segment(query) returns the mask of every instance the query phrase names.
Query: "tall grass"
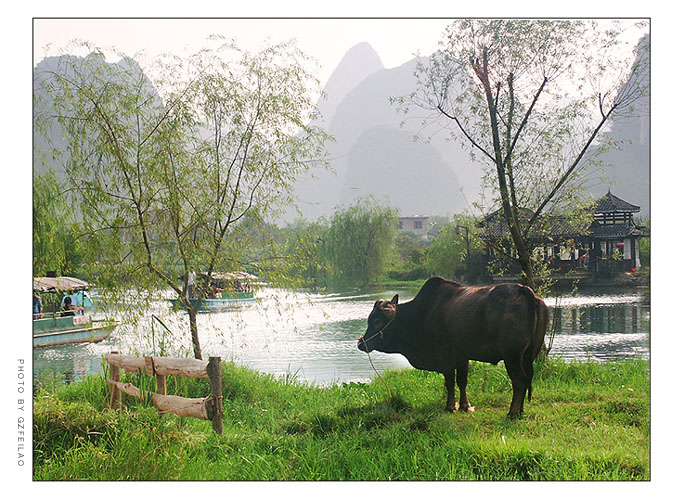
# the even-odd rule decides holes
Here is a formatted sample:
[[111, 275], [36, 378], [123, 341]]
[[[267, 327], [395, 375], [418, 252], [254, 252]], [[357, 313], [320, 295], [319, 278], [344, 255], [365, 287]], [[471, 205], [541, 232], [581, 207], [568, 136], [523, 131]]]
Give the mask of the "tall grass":
[[[157, 414], [156, 410], [125, 396], [123, 409], [116, 412], [107, 409], [109, 388], [99, 377], [37, 394], [34, 401], [34, 475], [37, 480], [542, 480], [648, 480], [650, 476], [649, 366], [647, 361], [624, 361], [604, 364], [565, 362], [552, 359], [537, 364], [532, 403], [526, 403], [524, 416], [516, 421], [505, 418], [511, 398], [510, 382], [503, 367], [472, 363], [468, 394], [477, 411], [469, 414], [451, 414], [444, 411], [445, 398], [442, 375], [408, 369], [384, 373], [383, 381], [316, 387], [299, 383], [291, 377], [277, 378], [228, 363], [223, 364], [224, 433], [216, 436], [209, 422]], [[169, 378], [169, 393], [192, 397], [208, 396], [207, 381]]]

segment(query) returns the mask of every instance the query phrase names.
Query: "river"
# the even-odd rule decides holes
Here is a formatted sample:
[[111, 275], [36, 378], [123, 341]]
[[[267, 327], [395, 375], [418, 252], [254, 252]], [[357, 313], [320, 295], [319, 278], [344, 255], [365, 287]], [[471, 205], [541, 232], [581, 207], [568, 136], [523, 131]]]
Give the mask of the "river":
[[[368, 316], [375, 300], [399, 293], [400, 303], [412, 299], [418, 289], [329, 292], [325, 293], [308, 293], [263, 289], [257, 293], [257, 303], [245, 304], [230, 312], [199, 314], [198, 324], [204, 356], [218, 356], [266, 373], [297, 378], [301, 381], [314, 384], [326, 384], [370, 380], [376, 371], [410, 366], [403, 356], [372, 352], [370, 357], [356, 348], [356, 338], [363, 334]], [[633, 291], [584, 293], [545, 299], [550, 311], [549, 333], [554, 331], [551, 354], [565, 359], [598, 360], [638, 357], [648, 359], [650, 352], [650, 303], [641, 295]], [[117, 327], [109, 338], [97, 344], [80, 344], [33, 350], [33, 368], [34, 380], [46, 381], [55, 378], [68, 382], [89, 374], [102, 374], [102, 355], [113, 350], [128, 354], [149, 355], [191, 356], [187, 315], [172, 311], [165, 301], [150, 308], [136, 326], [123, 324]], [[170, 331], [163, 328], [153, 315], [160, 319]]]

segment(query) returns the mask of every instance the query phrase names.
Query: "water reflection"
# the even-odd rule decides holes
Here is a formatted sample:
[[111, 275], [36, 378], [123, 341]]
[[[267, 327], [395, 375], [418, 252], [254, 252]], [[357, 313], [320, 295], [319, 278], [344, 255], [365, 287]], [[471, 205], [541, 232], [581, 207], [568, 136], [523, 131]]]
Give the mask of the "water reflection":
[[548, 300], [550, 316], [549, 332], [553, 334], [549, 341], [552, 347], [552, 354], [568, 359], [588, 359], [601, 360], [619, 358], [641, 357], [647, 359], [650, 352], [650, 304], [638, 295], [608, 295], [606, 296], [576, 297], [560, 301]]
[[[356, 349], [356, 338], [364, 333], [367, 317], [375, 300], [399, 293], [401, 302], [411, 300], [417, 290], [356, 291], [321, 294], [262, 290], [258, 295], [258, 302], [232, 311], [200, 315], [198, 321], [203, 352], [278, 376], [296, 375], [299, 380], [316, 384], [369, 380], [375, 376], [375, 371], [410, 366], [403, 356], [372, 352], [372, 366], [367, 355]], [[649, 352], [650, 306], [637, 295], [610, 294], [606, 295], [587, 295], [546, 300], [550, 310], [549, 333], [554, 332], [551, 354], [568, 359], [599, 359], [634, 357], [648, 358]], [[186, 314], [171, 311], [166, 303], [159, 303], [135, 326], [119, 326], [110, 338], [98, 344], [65, 346], [34, 350], [34, 378], [46, 377], [51, 373], [62, 374], [64, 380], [69, 381], [85, 374], [102, 372], [101, 356], [112, 350], [143, 355], [191, 356]], [[153, 314], [162, 320], [171, 333], [162, 328], [152, 319]]]

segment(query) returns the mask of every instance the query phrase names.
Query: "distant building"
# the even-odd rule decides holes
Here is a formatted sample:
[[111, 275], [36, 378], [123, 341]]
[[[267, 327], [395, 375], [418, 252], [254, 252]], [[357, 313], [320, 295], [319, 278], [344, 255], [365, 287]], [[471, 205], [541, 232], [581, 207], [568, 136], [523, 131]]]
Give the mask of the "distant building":
[[399, 217], [398, 226], [399, 224], [399, 230], [403, 232], [413, 234], [422, 239], [428, 239], [429, 216], [411, 216], [409, 217]]

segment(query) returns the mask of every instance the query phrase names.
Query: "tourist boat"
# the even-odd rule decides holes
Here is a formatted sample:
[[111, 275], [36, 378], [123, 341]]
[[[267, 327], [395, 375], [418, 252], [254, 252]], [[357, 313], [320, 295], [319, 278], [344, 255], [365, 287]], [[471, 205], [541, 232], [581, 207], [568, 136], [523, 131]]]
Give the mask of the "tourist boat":
[[[252, 284], [256, 281], [257, 277], [251, 274], [244, 272], [234, 272], [230, 273], [213, 273], [209, 284], [207, 288], [209, 292], [208, 297], [202, 299], [198, 312], [214, 312], [233, 309], [237, 306], [256, 301], [252, 287]], [[172, 299], [173, 309], [180, 309], [185, 307], [182, 300], [177, 299]], [[189, 298], [190, 306], [194, 307], [197, 302], [198, 298]], [[203, 274], [200, 278], [204, 283], [208, 283], [207, 275]]]
[[[33, 287], [34, 293], [45, 294], [54, 294], [53, 311], [49, 312], [43, 311], [42, 316], [33, 319], [33, 347], [48, 347], [76, 343], [82, 343], [99, 342], [107, 338], [115, 326], [116, 322], [94, 319], [89, 312], [93, 306], [92, 300], [87, 292], [89, 284], [85, 281], [70, 277], [39, 277], [33, 279]], [[80, 297], [79, 306], [83, 308], [79, 313], [72, 316], [63, 316], [61, 311], [57, 310], [56, 303], [60, 300], [59, 294], [70, 292], [72, 297]]]

